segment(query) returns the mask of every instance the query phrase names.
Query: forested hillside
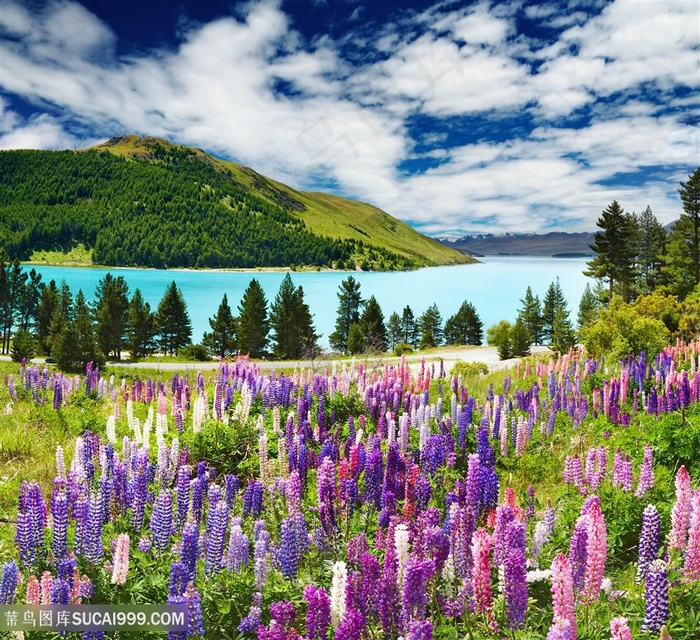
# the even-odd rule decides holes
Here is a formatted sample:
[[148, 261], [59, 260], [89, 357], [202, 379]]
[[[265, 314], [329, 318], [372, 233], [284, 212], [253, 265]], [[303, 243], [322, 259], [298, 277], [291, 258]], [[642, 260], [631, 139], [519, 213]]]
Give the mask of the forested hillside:
[[177, 146], [158, 139], [127, 138], [138, 142], [138, 153], [118, 154], [122, 137], [98, 150], [76, 151], [9, 151], [0, 153], [0, 242], [11, 259], [28, 260], [34, 250], [69, 250], [79, 242], [93, 250], [93, 263], [114, 266], [237, 268], [288, 266], [361, 267], [368, 269], [405, 269], [431, 264], [463, 261], [457, 252], [427, 257], [412, 247], [386, 249], [367, 232], [364, 238], [338, 237], [309, 225], [292, 213], [307, 207], [280, 189], [267, 188], [273, 183], [260, 175], [255, 189], [225, 164], [195, 149]]

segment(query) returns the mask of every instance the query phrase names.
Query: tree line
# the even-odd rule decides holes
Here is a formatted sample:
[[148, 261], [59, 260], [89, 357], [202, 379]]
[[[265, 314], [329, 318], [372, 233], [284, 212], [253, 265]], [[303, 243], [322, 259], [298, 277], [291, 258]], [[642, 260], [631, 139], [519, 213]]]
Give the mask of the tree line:
[[100, 151], [0, 151], [0, 244], [11, 259], [28, 260], [35, 249], [68, 251], [80, 242], [93, 251], [93, 263], [111, 266], [141, 266], [157, 268], [249, 268], [259, 266], [309, 266], [346, 268], [361, 265], [363, 269], [405, 269], [417, 266], [411, 259], [358, 240], [330, 238], [313, 233], [291, 210], [305, 207], [291, 198], [267, 200], [236, 179], [231, 171], [188, 148], [165, 147], [156, 143], [150, 146], [148, 155], [128, 159]]

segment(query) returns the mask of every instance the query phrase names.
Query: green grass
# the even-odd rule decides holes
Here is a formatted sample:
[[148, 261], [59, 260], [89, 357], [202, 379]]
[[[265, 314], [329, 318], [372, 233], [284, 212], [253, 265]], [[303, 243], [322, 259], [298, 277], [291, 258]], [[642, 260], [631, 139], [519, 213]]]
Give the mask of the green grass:
[[93, 252], [82, 244], [78, 244], [68, 252], [41, 250], [36, 250], [30, 255], [29, 264], [61, 265], [72, 266], [91, 266], [93, 263]]

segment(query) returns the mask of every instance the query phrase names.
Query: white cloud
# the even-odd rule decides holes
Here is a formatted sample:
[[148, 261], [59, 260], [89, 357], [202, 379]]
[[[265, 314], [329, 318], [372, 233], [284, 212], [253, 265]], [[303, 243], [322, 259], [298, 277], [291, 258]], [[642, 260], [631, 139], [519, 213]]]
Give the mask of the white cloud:
[[[570, 4], [569, 15], [561, 15], [556, 4], [526, 8], [528, 18], [567, 29], [547, 47], [516, 33], [515, 9], [508, 4], [465, 6], [445, 3], [383, 28], [369, 44], [381, 56], [356, 67], [344, 58], [342, 45], [326, 37], [306, 43], [277, 2], [265, 0], [248, 4], [238, 18], [222, 18], [203, 25], [183, 25], [179, 46], [116, 58], [114, 33], [76, 2], [54, 2], [32, 16], [17, 2], [0, 0], [0, 41], [0, 89], [47, 108], [51, 114], [23, 120], [0, 100], [0, 147], [56, 148], [80, 146], [85, 142], [63, 126], [71, 118], [107, 135], [128, 132], [162, 136], [243, 161], [261, 172], [300, 188], [335, 182], [345, 194], [368, 201], [431, 232], [472, 229], [488, 220], [492, 230], [544, 230], [557, 221], [561, 227], [592, 229], [601, 210], [614, 199], [637, 211], [649, 204], [664, 222], [678, 215], [678, 200], [668, 196], [687, 175], [682, 171], [673, 184], [650, 182], [642, 189], [603, 187], [599, 184], [619, 172], [633, 173], [646, 166], [691, 167], [698, 162], [699, 133], [681, 120], [682, 113], [698, 112], [697, 98], [673, 95], [677, 85], [698, 90], [698, 3], [613, 2], [591, 17], [584, 4]], [[421, 130], [420, 121], [457, 117], [468, 124], [476, 115], [497, 130], [505, 116], [530, 115], [539, 124], [532, 134], [503, 134], [503, 142], [451, 142], [445, 131]], [[399, 171], [402, 162], [421, 158], [440, 159], [439, 166], [408, 177]], [[560, 117], [580, 113], [588, 107], [592, 119], [586, 126], [568, 127]], [[681, 115], [657, 115], [661, 98]], [[653, 85], [657, 99], [646, 100], [640, 88]], [[275, 89], [281, 80], [293, 89], [293, 95]]]

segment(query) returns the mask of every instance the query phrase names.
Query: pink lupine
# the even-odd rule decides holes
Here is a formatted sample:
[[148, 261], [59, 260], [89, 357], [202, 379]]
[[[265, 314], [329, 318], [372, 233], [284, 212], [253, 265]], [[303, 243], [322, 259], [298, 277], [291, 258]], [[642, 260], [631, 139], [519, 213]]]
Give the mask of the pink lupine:
[[640, 475], [635, 496], [639, 498], [643, 497], [646, 492], [653, 487], [654, 482], [653, 463], [653, 451], [650, 444], [646, 444], [645, 447], [644, 456], [640, 471]]
[[36, 576], [32, 574], [29, 577], [27, 581], [26, 594], [26, 603], [32, 605], [38, 605], [40, 602], [40, 585], [38, 580]]
[[115, 548], [113, 560], [113, 570], [111, 580], [111, 584], [116, 584], [123, 585], [126, 581], [129, 565], [129, 546], [130, 542], [128, 534], [119, 534], [117, 538]]
[[700, 488], [694, 492], [691, 503], [692, 514], [690, 518], [690, 526], [688, 536], [688, 541], [685, 550], [685, 562], [683, 572], [685, 581], [700, 580]]
[[594, 501], [590, 506], [587, 515], [587, 553], [583, 591], [582, 593], [584, 601], [590, 602], [598, 599], [602, 583], [607, 553], [607, 531], [605, 521], [598, 501]]
[[690, 478], [689, 474], [685, 466], [681, 466], [678, 471], [675, 478], [676, 500], [672, 512], [672, 527], [668, 541], [669, 547], [680, 550], [684, 548], [687, 539], [690, 520], [692, 493]]
[[610, 623], [611, 635], [610, 640], [632, 640], [632, 635], [625, 617], [617, 617], [612, 619]]
[[555, 620], [559, 619], [568, 621], [571, 629], [571, 640], [576, 640], [577, 635], [574, 605], [573, 583], [571, 567], [568, 557], [564, 553], [559, 553], [553, 560], [551, 568], [552, 573], [551, 576], [552, 585], [551, 589], [553, 602], [553, 612]]
[[53, 578], [50, 572], [46, 571], [42, 573], [41, 582], [41, 600], [40, 604], [44, 605], [47, 604], [51, 604], [51, 594], [53, 586]]
[[493, 543], [493, 538], [485, 528], [481, 527], [473, 533], [472, 544], [472, 555], [474, 564], [473, 571], [473, 590], [474, 596], [475, 612], [479, 613], [483, 613], [489, 618], [491, 614], [492, 600], [490, 553]]

